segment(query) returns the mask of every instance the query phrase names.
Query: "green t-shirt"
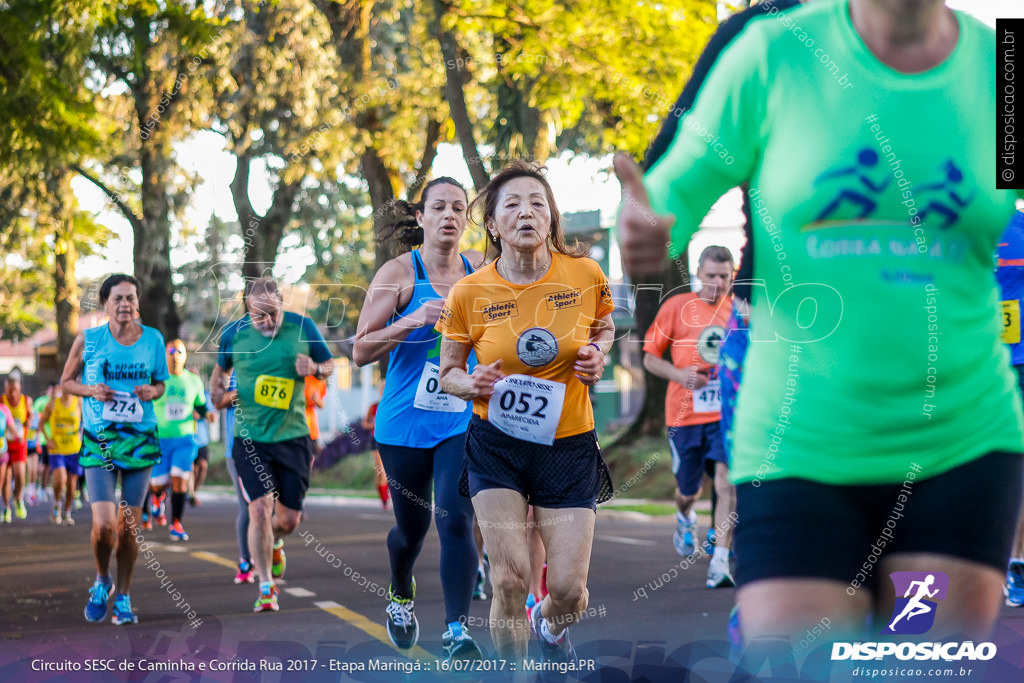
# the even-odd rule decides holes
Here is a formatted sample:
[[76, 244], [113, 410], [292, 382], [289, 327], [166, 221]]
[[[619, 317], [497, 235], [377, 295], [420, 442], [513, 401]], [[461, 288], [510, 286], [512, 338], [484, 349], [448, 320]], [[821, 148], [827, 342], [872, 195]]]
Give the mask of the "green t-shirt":
[[165, 393], [159, 398], [152, 402], [157, 421], [158, 433], [159, 438], [176, 438], [195, 434], [195, 424], [193, 409], [205, 406], [205, 390], [202, 380], [194, 373], [184, 369], [181, 375], [171, 374], [165, 382]]
[[[37, 415], [37, 419], [41, 416], [50, 400], [49, 396], [43, 395], [33, 401], [33, 409]], [[46, 436], [52, 436], [49, 424], [41, 424], [41, 428]], [[46, 444], [45, 438], [37, 433], [36, 437], [35, 437], [38, 443]]]
[[256, 442], [274, 443], [309, 435], [309, 430], [305, 416], [304, 378], [297, 374], [295, 366], [297, 354], [309, 355], [315, 363], [323, 363], [331, 358], [330, 350], [311, 319], [285, 311], [281, 326], [273, 338], [264, 337], [251, 323], [248, 315], [228, 325], [221, 335], [218, 362], [221, 368], [228, 371], [234, 367], [238, 389], [234, 432], [235, 438], [248, 438]]
[[710, 205], [731, 187], [749, 181], [755, 250], [750, 345], [737, 404], [732, 475], [736, 482], [796, 476], [833, 484], [882, 483], [934, 476], [996, 450], [1024, 451], [1021, 403], [1000, 336], [999, 298], [993, 273], [993, 252], [1014, 210], [1014, 194], [995, 189], [995, 37], [992, 30], [966, 14], [956, 13], [960, 31], [956, 48], [942, 64], [922, 74], [902, 75], [872, 55], [852, 25], [848, 0], [824, 0], [753, 23], [721, 56], [668, 151], [644, 178], [656, 212], [676, 215], [670, 252], [675, 258], [684, 250]]

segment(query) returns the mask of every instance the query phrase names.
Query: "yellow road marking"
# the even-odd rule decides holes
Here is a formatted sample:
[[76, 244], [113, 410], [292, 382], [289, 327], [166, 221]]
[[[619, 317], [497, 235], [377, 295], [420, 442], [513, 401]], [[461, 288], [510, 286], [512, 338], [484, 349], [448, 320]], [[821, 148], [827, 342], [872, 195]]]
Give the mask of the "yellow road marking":
[[194, 557], [211, 562], [230, 569], [237, 569], [238, 565], [237, 564], [210, 552], [204, 551], [197, 551], [190, 554]]
[[[412, 656], [418, 659], [430, 661], [437, 659], [435, 655], [417, 646], [407, 650], [398, 649], [390, 640], [385, 627], [356, 612], [336, 603], [329, 603], [325, 604], [317, 603], [316, 606], [359, 629], [403, 655]], [[237, 568], [234, 563], [215, 554], [204, 551], [191, 552], [194, 557], [233, 569]], [[352, 540], [353, 536], [346, 539]]]
[[341, 605], [335, 606], [320, 606], [323, 610], [352, 625], [385, 644], [401, 654], [414, 657], [418, 659], [431, 661], [436, 660], [436, 656], [418, 646], [405, 650], [397, 648], [390, 640], [385, 627]]

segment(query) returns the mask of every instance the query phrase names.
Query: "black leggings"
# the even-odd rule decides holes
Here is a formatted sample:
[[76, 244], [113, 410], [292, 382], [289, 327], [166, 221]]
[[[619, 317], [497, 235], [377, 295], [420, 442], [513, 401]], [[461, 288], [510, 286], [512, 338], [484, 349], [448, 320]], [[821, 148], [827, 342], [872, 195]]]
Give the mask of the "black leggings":
[[[433, 511], [441, 546], [440, 573], [446, 609], [446, 623], [466, 621], [476, 580], [477, 554], [473, 531], [473, 509], [470, 499], [459, 495], [458, 486], [462, 470], [465, 436], [460, 434], [444, 441], [432, 448], [414, 448], [377, 443], [389, 484], [396, 524], [389, 532], [387, 542], [390, 562], [392, 591], [401, 598], [412, 597], [413, 566], [421, 550]], [[437, 504], [431, 502], [432, 483]]]

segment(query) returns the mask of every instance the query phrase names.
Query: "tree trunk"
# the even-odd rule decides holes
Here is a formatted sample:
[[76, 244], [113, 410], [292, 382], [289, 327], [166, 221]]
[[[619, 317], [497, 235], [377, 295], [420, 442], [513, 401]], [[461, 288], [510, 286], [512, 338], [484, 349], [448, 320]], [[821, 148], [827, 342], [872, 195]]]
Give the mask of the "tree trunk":
[[271, 277], [277, 254], [285, 229], [292, 217], [294, 202], [300, 188], [300, 183], [281, 183], [275, 190], [270, 207], [264, 216], [257, 216], [248, 195], [252, 156], [248, 151], [236, 154], [236, 170], [230, 186], [233, 202], [238, 218], [243, 240], [243, 254], [242, 275], [247, 280], [263, 277]]
[[408, 191], [411, 194], [417, 192], [421, 186], [425, 184], [430, 173], [433, 162], [436, 157], [438, 144], [440, 139], [441, 127], [441, 122], [431, 117], [427, 120], [426, 135], [423, 152], [417, 166], [417, 177], [413, 184], [409, 186]]
[[521, 80], [517, 83], [506, 77], [498, 86], [496, 95], [497, 109], [495, 116], [496, 121], [505, 121], [504, 130], [498, 139], [498, 148], [504, 156], [511, 158], [526, 157], [543, 164], [550, 155], [552, 148], [547, 131], [548, 114], [529, 104], [530, 86]]
[[[369, 42], [368, 38], [370, 13], [375, 3], [368, 0], [347, 0], [335, 2], [328, 0], [314, 0], [314, 4], [320, 9], [330, 25], [334, 47], [342, 63], [350, 72], [355, 83], [359, 84], [368, 79], [371, 72]], [[397, 175], [388, 165], [377, 146], [377, 138], [384, 130], [380, 112], [375, 106], [354, 113], [353, 119], [356, 126], [367, 132], [371, 142], [360, 154], [360, 172], [368, 184], [374, 223], [374, 234], [379, 235], [394, 205], [397, 193], [396, 182]], [[375, 265], [377, 270], [387, 261], [401, 253], [402, 248], [394, 242], [379, 242], [375, 243]], [[428, 160], [432, 163], [433, 153], [428, 156], [426, 148], [421, 164]], [[430, 172], [428, 167], [420, 172], [421, 177]], [[428, 125], [428, 143], [431, 136]]]
[[[668, 296], [690, 291], [690, 281], [687, 264], [689, 259], [685, 254], [680, 260], [665, 271], [658, 277], [652, 277], [650, 282], [637, 285], [635, 301], [634, 318], [636, 322], [636, 334], [641, 343], [648, 329], [655, 319], [658, 311]], [[609, 445], [608, 449], [625, 447], [642, 437], [659, 437], [665, 435], [665, 404], [668, 381], [650, 373], [644, 368], [644, 399], [640, 411], [625, 432]]]
[[142, 142], [140, 152], [140, 164], [142, 172], [141, 193], [143, 216], [134, 226], [134, 262], [135, 276], [141, 283], [140, 302], [140, 312], [143, 323], [156, 328], [169, 340], [179, 337], [181, 321], [174, 302], [174, 289], [170, 259], [171, 206], [168, 191], [170, 165], [169, 150], [164, 150], [165, 145], [158, 141], [154, 135]]
[[[388, 217], [395, 202], [395, 189], [387, 166], [377, 149], [371, 146], [366, 149], [361, 157], [360, 164], [361, 173], [368, 184], [374, 220], [374, 234], [379, 235], [382, 228], [387, 222]], [[378, 271], [384, 263], [400, 254], [403, 250], [396, 241], [384, 242], [377, 241], [375, 252], [375, 266]]]
[[179, 337], [181, 321], [174, 302], [174, 289], [170, 259], [171, 203], [168, 191], [172, 164], [170, 121], [174, 108], [174, 100], [164, 103], [163, 118], [156, 129], [146, 128], [146, 122], [161, 103], [158, 79], [148, 62], [153, 50], [151, 21], [140, 12], [133, 14], [133, 35], [138, 56], [132, 89], [133, 103], [140, 131], [149, 131], [140, 137], [139, 162], [141, 173], [140, 195], [142, 210], [141, 220], [132, 221], [134, 237], [133, 255], [135, 276], [140, 281], [139, 303], [142, 322], [157, 329], [169, 340]]
[[490, 180], [479, 153], [464, 94], [464, 71], [463, 60], [459, 60], [459, 52], [457, 42], [453, 33], [442, 28], [443, 18], [447, 11], [447, 4], [442, 0], [434, 0], [435, 15], [433, 28], [439, 42], [445, 66], [446, 79], [445, 92], [451, 115], [462, 150], [464, 158], [472, 176], [474, 187], [479, 193]]
[[77, 254], [74, 241], [73, 196], [70, 185], [71, 173], [67, 170], [62, 170], [51, 178], [49, 191], [53, 202], [55, 225], [54, 235], [55, 257], [54, 284], [57, 333], [57, 368], [62, 369], [66, 362], [73, 342], [79, 331], [79, 295], [76, 277]]

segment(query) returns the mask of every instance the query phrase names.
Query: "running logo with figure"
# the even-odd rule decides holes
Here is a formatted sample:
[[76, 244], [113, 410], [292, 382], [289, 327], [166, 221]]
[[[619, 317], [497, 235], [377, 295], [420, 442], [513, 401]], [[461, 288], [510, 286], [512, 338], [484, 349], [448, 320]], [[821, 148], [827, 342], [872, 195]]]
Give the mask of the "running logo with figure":
[[895, 605], [889, 624], [881, 633], [890, 634], [919, 635], [928, 631], [934, 623], [939, 600], [944, 600], [948, 589], [949, 579], [945, 573], [936, 571], [924, 572], [903, 571], [890, 573], [890, 578], [893, 582], [896, 596]]

